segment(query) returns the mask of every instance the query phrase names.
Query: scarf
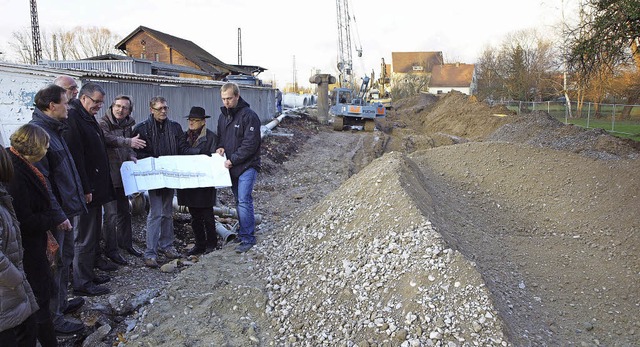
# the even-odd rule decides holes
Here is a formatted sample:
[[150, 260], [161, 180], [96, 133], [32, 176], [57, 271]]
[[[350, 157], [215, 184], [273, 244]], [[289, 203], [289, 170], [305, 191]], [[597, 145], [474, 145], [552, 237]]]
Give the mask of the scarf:
[[38, 178], [40, 182], [47, 191], [48, 187], [48, 186], [45, 178], [41, 172], [30, 162], [19, 153], [15, 148], [11, 146], [10, 151], [23, 161], [23, 162], [27, 164], [27, 165]]
[[154, 156], [171, 155], [176, 155], [180, 154], [177, 147], [175, 131], [168, 119], [161, 123], [156, 121], [152, 115], [150, 120], [151, 130], [151, 142], [153, 149]]

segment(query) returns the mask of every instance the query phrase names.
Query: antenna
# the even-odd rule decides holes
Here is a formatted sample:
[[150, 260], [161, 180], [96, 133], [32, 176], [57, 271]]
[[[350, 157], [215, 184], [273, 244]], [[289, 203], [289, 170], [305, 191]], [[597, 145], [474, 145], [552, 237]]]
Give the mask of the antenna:
[[38, 19], [37, 8], [36, 0], [30, 0], [31, 12], [32, 39], [33, 47], [33, 57], [32, 64], [37, 64], [42, 58], [42, 51], [40, 39], [40, 35]]
[[238, 65], [242, 65], [242, 45], [241, 32], [241, 28], [238, 28]]

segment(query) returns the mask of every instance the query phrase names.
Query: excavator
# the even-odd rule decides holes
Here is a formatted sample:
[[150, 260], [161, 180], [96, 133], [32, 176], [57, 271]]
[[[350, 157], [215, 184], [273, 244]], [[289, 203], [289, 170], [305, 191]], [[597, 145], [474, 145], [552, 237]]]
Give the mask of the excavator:
[[[364, 76], [360, 88], [356, 90], [353, 82], [352, 71], [353, 64], [352, 59], [350, 25], [351, 15], [348, 8], [349, 0], [336, 0], [337, 14], [339, 53], [337, 68], [339, 72], [339, 76], [338, 80], [339, 86], [331, 91], [329, 112], [333, 117], [334, 121], [333, 126], [334, 130], [338, 131], [342, 131], [345, 126], [360, 127], [366, 131], [373, 131], [375, 128], [375, 119], [386, 117], [386, 110], [382, 103], [377, 102], [375, 103], [368, 102], [368, 94], [370, 87], [369, 83], [371, 80], [368, 76]], [[362, 49], [356, 47], [359, 56], [362, 56]]]
[[363, 79], [358, 94], [351, 88], [345, 88], [341, 87], [335, 88], [331, 91], [331, 106], [328, 112], [334, 116], [333, 128], [337, 131], [342, 131], [344, 126], [357, 127], [362, 127], [364, 131], [374, 131], [375, 127], [375, 119], [384, 118], [386, 115], [386, 109], [382, 103], [373, 103], [364, 101], [368, 91], [370, 78], [366, 75]]
[[376, 72], [372, 71], [371, 76], [371, 81], [376, 81], [371, 88], [368, 93], [367, 101], [374, 104], [381, 103], [387, 110], [392, 108], [392, 101], [390, 91], [388, 87], [390, 83], [390, 79], [387, 73], [384, 58], [382, 58], [380, 79], [375, 80], [375, 73]]

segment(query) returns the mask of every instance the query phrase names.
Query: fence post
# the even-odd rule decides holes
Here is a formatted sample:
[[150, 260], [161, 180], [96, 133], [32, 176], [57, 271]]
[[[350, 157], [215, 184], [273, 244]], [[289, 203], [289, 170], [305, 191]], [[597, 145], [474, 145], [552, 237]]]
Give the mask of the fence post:
[[613, 104], [612, 113], [612, 122], [611, 131], [614, 132], [615, 124], [615, 112], [616, 104]]
[[588, 108], [587, 121], [586, 126], [587, 130], [589, 128], [590, 116], [591, 106], [591, 102], [589, 102], [588, 104]]

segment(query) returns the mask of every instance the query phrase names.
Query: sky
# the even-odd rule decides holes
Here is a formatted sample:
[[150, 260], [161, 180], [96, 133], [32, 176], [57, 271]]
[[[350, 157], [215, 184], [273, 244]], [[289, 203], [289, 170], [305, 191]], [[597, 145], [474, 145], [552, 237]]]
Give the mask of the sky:
[[[275, 80], [277, 86], [282, 87], [296, 80], [300, 86], [309, 86], [309, 77], [318, 72], [337, 75], [338, 37], [336, 0], [307, 1], [303, 0], [113, 0], [102, 2], [70, 0], [36, 0], [41, 34], [59, 29], [70, 29], [77, 26], [88, 27], [94, 26], [107, 28], [123, 38], [141, 25], [175, 36], [192, 41], [227, 64], [238, 64], [238, 28], [241, 32], [242, 64], [257, 65], [267, 69], [258, 76], [264, 80]], [[362, 48], [362, 57], [358, 58], [354, 48], [352, 55], [355, 76], [371, 75], [372, 69], [378, 77], [383, 57], [387, 64], [391, 64], [391, 52], [441, 51], [446, 62], [474, 63], [486, 46], [497, 46], [509, 33], [532, 28], [550, 32], [562, 22], [562, 13], [567, 18], [575, 17], [576, 0], [458, 0], [454, 1], [378, 0], [348, 0], [351, 14], [351, 41]], [[30, 30], [31, 21], [29, 1], [0, 0], [0, 49], [6, 61], [13, 57], [8, 44], [14, 31]]]

